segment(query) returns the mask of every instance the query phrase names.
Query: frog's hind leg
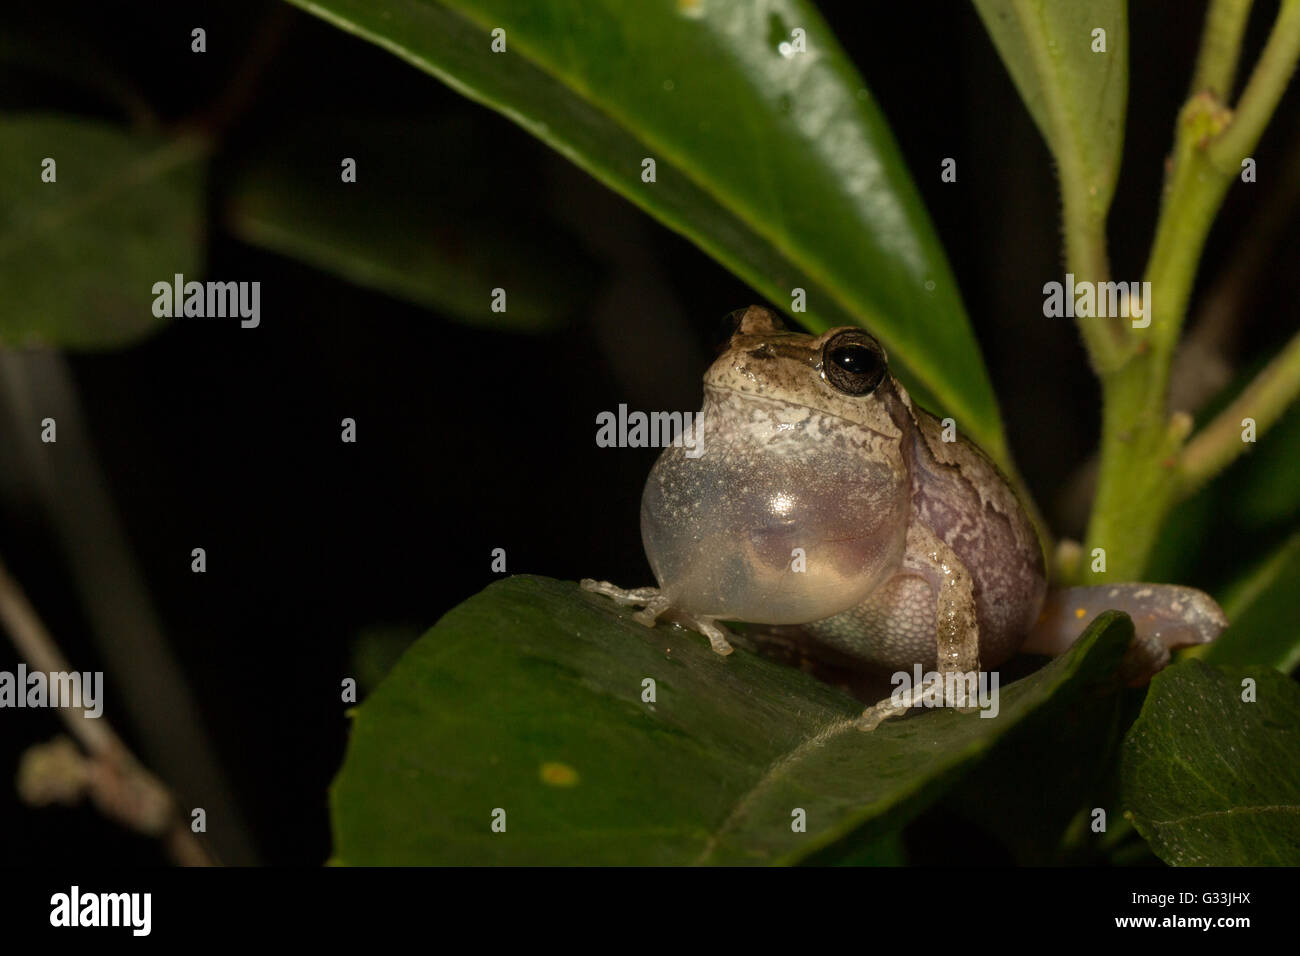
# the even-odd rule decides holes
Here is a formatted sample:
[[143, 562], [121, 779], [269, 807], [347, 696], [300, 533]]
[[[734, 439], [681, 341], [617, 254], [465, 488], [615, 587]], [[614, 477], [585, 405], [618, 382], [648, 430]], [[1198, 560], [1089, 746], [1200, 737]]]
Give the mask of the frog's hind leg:
[[640, 623], [651, 628], [663, 617], [696, 631], [707, 638], [713, 651], [724, 656], [731, 654], [734, 650], [727, 638], [726, 631], [711, 618], [695, 616], [673, 609], [670, 599], [658, 588], [650, 587], [623, 589], [609, 582], [584, 579], [579, 583], [583, 589], [609, 597], [621, 606], [642, 608], [632, 617]]
[[1050, 593], [1037, 622], [1021, 651], [1056, 656], [1068, 650], [1092, 619], [1105, 610], [1114, 609], [1127, 613], [1133, 621], [1135, 636], [1121, 668], [1122, 675], [1133, 685], [1142, 685], [1169, 663], [1173, 649], [1210, 642], [1227, 627], [1228, 621], [1221, 608], [1208, 594], [1192, 588], [1165, 584], [1127, 583], [1101, 586], [1065, 588]]

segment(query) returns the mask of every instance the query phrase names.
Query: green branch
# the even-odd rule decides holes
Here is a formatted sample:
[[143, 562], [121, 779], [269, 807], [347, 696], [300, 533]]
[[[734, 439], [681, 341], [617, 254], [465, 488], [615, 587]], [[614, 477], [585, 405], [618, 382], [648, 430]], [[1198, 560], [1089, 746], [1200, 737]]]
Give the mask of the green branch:
[[[1192, 95], [1181, 112], [1176, 127], [1171, 173], [1145, 278], [1150, 283], [1149, 328], [1132, 332], [1140, 347], [1122, 366], [1102, 374], [1103, 414], [1098, 490], [1088, 531], [1083, 575], [1093, 581], [1139, 579], [1165, 518], [1189, 482], [1202, 482], [1232, 459], [1217, 428], [1198, 440], [1190, 460], [1182, 455], [1191, 422], [1186, 414], [1168, 414], [1169, 373], [1204, 244], [1229, 186], [1240, 172], [1241, 163], [1258, 142], [1295, 68], [1300, 51], [1300, 0], [1283, 0], [1274, 28], [1235, 111], [1227, 109], [1212, 88]], [[1198, 73], [1220, 83], [1235, 67], [1237, 53], [1206, 37]], [[1264, 382], [1264, 413], [1277, 417], [1285, 402], [1274, 411], [1290, 386], [1290, 374], [1279, 373]], [[1244, 5], [1225, 2], [1216, 4], [1206, 30], [1213, 33], [1217, 16], [1244, 16]], [[1097, 548], [1106, 552], [1105, 572], [1090, 570]]]
[[1253, 419], [1256, 438], [1281, 417], [1285, 410], [1300, 394], [1300, 334], [1299, 332], [1247, 387], [1244, 391], [1191, 440], [1183, 451], [1179, 471], [1181, 486], [1179, 496], [1186, 497], [1244, 453], [1250, 445], [1242, 439], [1243, 419]]
[[[1106, 212], [1097, 213], [1086, 193], [1080, 196], [1080, 190], [1067, 185], [1066, 173], [1063, 167], [1061, 174], [1066, 267], [1076, 277], [1076, 281], [1089, 281], [1099, 284], [1109, 281], [1109, 265], [1106, 247]], [[1076, 318], [1076, 323], [1097, 374], [1105, 374], [1120, 366], [1129, 352], [1124, 328], [1115, 317], [1097, 316], [1086, 318]]]
[[1190, 94], [1209, 91], [1226, 103], [1230, 96], [1244, 31], [1250, 12], [1253, 0], [1213, 0], [1207, 15]]
[[1278, 16], [1259, 61], [1238, 103], [1229, 126], [1216, 141], [1209, 144], [1209, 156], [1212, 163], [1227, 174], [1234, 176], [1238, 173], [1241, 161], [1253, 150], [1274, 112], [1278, 103], [1290, 80], [1300, 56], [1300, 0], [1283, 0]]

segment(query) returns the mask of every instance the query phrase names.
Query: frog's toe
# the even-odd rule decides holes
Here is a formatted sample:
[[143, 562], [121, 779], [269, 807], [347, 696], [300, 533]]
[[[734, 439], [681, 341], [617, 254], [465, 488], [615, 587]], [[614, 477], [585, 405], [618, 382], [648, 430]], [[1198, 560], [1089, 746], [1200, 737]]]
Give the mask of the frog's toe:
[[655, 627], [659, 618], [669, 607], [669, 602], [661, 597], [657, 597], [645, 603], [644, 608], [633, 615], [633, 619], [645, 626], [651, 628]]
[[659, 617], [669, 610], [671, 603], [659, 588], [651, 587], [624, 589], [609, 582], [590, 579], [581, 579], [580, 586], [585, 590], [608, 597], [620, 606], [643, 608], [633, 615], [633, 619], [649, 628], [655, 627]]
[[621, 606], [642, 608], [633, 615], [633, 619], [646, 627], [654, 628], [661, 617], [665, 617], [673, 622], [700, 633], [708, 639], [713, 650], [723, 657], [734, 652], [726, 631], [711, 618], [698, 617], [673, 608], [671, 600], [659, 588], [651, 587], [624, 589], [609, 582], [583, 578], [579, 585], [585, 590], [606, 596]]
[[625, 589], [606, 581], [599, 581], [592, 579], [581, 579], [580, 585], [582, 589], [608, 597], [621, 606], [640, 607], [650, 607], [662, 596], [660, 590], [654, 587], [648, 587]]
[[893, 696], [883, 699], [865, 710], [855, 721], [857, 728], [865, 732], [872, 732], [881, 724], [887, 720], [900, 718], [906, 715], [912, 707], [912, 699], [910, 693], [901, 700], [896, 700]]
[[722, 656], [730, 655], [735, 650], [728, 639], [728, 632], [712, 618], [699, 616], [680, 610], [666, 607], [657, 612], [672, 622], [697, 632], [707, 638], [713, 651]]
[[726, 631], [713, 621], [696, 619], [693, 623], [695, 628], [709, 640], [712, 650], [722, 656], [730, 655], [734, 649], [728, 640]]

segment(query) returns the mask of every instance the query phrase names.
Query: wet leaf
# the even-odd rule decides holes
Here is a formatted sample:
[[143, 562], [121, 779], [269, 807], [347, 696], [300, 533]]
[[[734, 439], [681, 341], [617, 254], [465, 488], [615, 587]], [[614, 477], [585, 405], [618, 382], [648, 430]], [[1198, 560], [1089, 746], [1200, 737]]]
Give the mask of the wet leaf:
[[[1125, 741], [1120, 770], [1124, 804], [1138, 831], [1165, 862], [1176, 865], [1300, 865], [1300, 688], [1282, 674], [1266, 667], [1217, 669], [1196, 659], [1171, 665], [1154, 678], [1142, 712]], [[1255, 702], [1243, 701], [1243, 679], [1255, 681]]]

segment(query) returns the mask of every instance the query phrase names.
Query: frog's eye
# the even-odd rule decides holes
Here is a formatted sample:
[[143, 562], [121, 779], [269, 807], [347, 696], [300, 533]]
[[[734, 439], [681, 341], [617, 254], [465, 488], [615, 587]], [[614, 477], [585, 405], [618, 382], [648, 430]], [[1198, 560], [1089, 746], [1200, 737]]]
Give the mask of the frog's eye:
[[834, 336], [824, 344], [822, 354], [822, 375], [835, 389], [850, 395], [861, 396], [873, 392], [885, 378], [887, 367], [886, 358], [882, 348], [872, 337], [858, 330], [846, 330]]

